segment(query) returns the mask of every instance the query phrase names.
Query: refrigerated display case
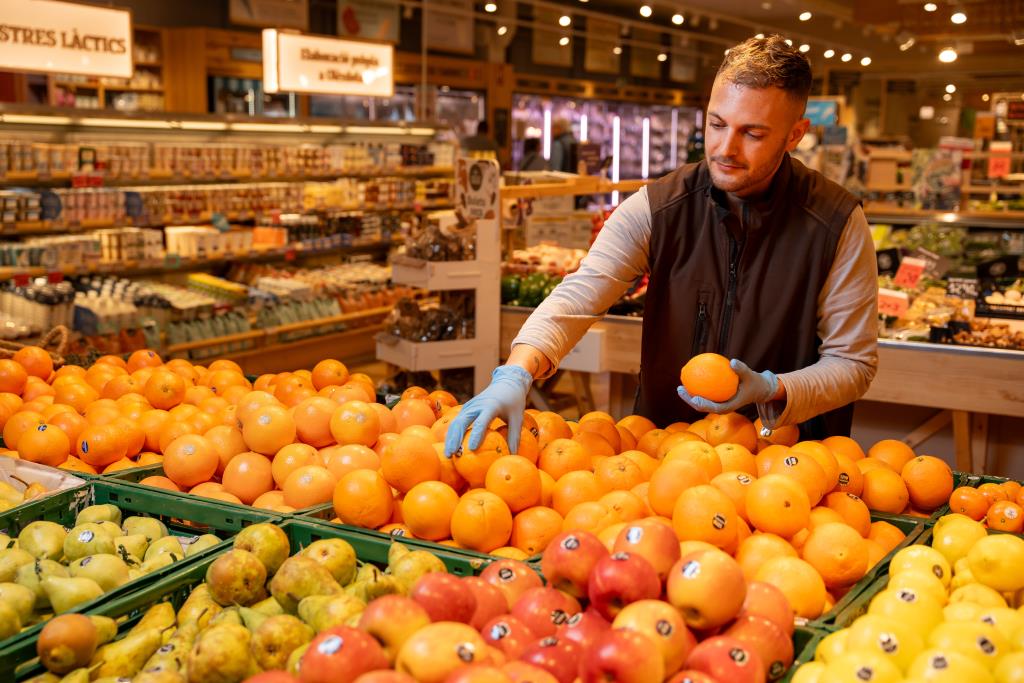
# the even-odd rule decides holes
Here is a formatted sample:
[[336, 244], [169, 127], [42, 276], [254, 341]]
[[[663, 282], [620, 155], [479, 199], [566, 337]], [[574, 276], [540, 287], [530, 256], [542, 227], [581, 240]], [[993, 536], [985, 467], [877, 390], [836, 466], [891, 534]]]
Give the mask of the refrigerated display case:
[[442, 122], [459, 138], [475, 135], [477, 124], [486, 117], [486, 96], [481, 92], [450, 89], [446, 87], [428, 86], [427, 97], [427, 114], [423, 117], [416, 117], [419, 100], [419, 86], [397, 85], [393, 97], [330, 96], [316, 95], [310, 96], [310, 115], [314, 117], [326, 117], [368, 121], [411, 122], [418, 118]]

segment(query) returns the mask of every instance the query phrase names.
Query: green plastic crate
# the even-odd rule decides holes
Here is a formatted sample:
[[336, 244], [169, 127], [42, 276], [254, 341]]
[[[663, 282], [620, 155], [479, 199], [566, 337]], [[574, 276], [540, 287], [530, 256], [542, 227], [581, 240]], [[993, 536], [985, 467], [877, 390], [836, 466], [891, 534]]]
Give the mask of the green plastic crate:
[[[177, 496], [166, 495], [156, 490], [108, 481], [93, 481], [86, 485], [44, 498], [0, 514], [0, 530], [14, 537], [31, 522], [43, 520], [56, 522], [66, 527], [73, 526], [78, 513], [88, 505], [110, 503], [122, 509], [123, 517], [142, 516], [159, 518], [173, 535], [188, 537], [210, 532], [225, 540], [178, 562], [128, 582], [96, 599], [79, 605], [72, 612], [88, 611], [99, 604], [128, 594], [169, 575], [183, 566], [215, 554], [227, 547], [235, 533], [252, 524], [260, 522], [282, 522], [281, 516], [199, 500], [184, 500]], [[0, 643], [0, 648], [6, 649], [24, 641], [33, 643], [42, 627], [39, 623]], [[0, 680], [10, 680], [11, 663], [0, 656]]]
[[794, 631], [793, 637], [794, 651], [794, 661], [786, 676], [781, 679], [782, 683], [788, 683], [793, 677], [797, 669], [803, 664], [813, 661], [818, 644], [828, 635], [827, 631], [811, 628], [798, 626]]

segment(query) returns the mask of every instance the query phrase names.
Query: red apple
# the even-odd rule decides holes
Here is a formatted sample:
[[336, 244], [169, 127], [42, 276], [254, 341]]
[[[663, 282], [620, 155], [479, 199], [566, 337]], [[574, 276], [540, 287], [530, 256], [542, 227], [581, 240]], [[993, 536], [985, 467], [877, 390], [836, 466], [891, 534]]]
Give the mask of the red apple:
[[746, 645], [734, 638], [723, 636], [715, 636], [698, 644], [691, 653], [685, 665], [689, 669], [704, 672], [714, 679], [731, 683], [765, 683], [764, 666], [758, 654]]
[[410, 597], [426, 610], [432, 622], [451, 621], [469, 623], [476, 609], [476, 600], [472, 591], [467, 589], [458, 577], [447, 573], [430, 573], [424, 575], [417, 580], [410, 592]]
[[512, 607], [511, 615], [516, 617], [528, 626], [531, 631], [539, 638], [553, 636], [559, 626], [567, 622], [572, 615], [581, 611], [580, 605], [576, 599], [560, 591], [550, 587], [533, 588], [523, 594]]
[[444, 683], [445, 679], [464, 665], [476, 663], [490, 663], [490, 648], [477, 631], [465, 623], [441, 621], [430, 624], [422, 628], [407, 640], [400, 650], [395, 665], [395, 669], [411, 676], [419, 683]]
[[511, 615], [505, 615], [493, 619], [480, 629], [481, 634], [486, 642], [503, 652], [508, 659], [517, 659], [525, 648], [538, 638], [524, 622]]
[[411, 598], [398, 595], [384, 595], [370, 602], [363, 611], [358, 622], [358, 628], [373, 636], [383, 647], [389, 662], [393, 664], [399, 650], [406, 640], [419, 629], [431, 622], [430, 615], [424, 607]]
[[734, 638], [747, 646], [758, 654], [765, 668], [766, 679], [771, 682], [784, 676], [793, 662], [794, 652], [792, 640], [779, 625], [764, 617], [753, 615], [748, 615], [739, 618], [725, 631], [724, 635]]
[[595, 609], [606, 619], [613, 620], [623, 607], [639, 600], [658, 598], [661, 594], [661, 583], [654, 569], [649, 562], [640, 556], [624, 552], [618, 552], [601, 558], [593, 567], [588, 582], [588, 595], [591, 607]]
[[737, 620], [749, 615], [765, 617], [780, 626], [788, 637], [792, 637], [794, 630], [794, 621], [792, 609], [784, 593], [776, 586], [767, 582], [754, 581], [747, 583], [747, 592], [742, 609], [737, 616]]
[[529, 589], [543, 586], [543, 582], [537, 572], [521, 561], [508, 559], [503, 559], [491, 563], [482, 571], [480, 577], [498, 588], [504, 593], [509, 606], [513, 605], [518, 598]]
[[340, 626], [322, 632], [310, 642], [309, 647], [302, 656], [299, 677], [300, 683], [350, 683], [364, 673], [389, 668], [388, 660], [382, 648], [372, 636], [358, 629]]
[[297, 679], [287, 672], [278, 670], [272, 670], [257, 674], [246, 679], [243, 683], [299, 683]]
[[511, 679], [499, 668], [491, 665], [477, 664], [462, 666], [445, 679], [445, 683], [510, 683]]
[[473, 595], [475, 599], [475, 610], [469, 622], [471, 626], [479, 630], [488, 622], [494, 618], [508, 613], [509, 607], [505, 594], [498, 588], [479, 577], [465, 577], [461, 579], [463, 584]]
[[641, 600], [626, 606], [614, 620], [612, 627], [616, 629], [627, 629], [642, 633], [651, 639], [658, 648], [662, 656], [666, 675], [670, 675], [680, 669], [697, 643], [696, 638], [687, 627], [680, 612], [673, 606], [661, 600]]
[[416, 683], [416, 681], [408, 675], [400, 672], [388, 670], [386, 671], [376, 671], [361, 675], [354, 683]]
[[573, 683], [578, 673], [578, 661], [581, 655], [581, 650], [575, 642], [551, 636], [542, 639], [527, 648], [520, 656], [520, 660], [533, 665], [546, 671], [556, 678], [560, 683]]
[[551, 541], [543, 553], [541, 567], [549, 586], [559, 589], [576, 598], [582, 598], [587, 595], [588, 581], [591, 570], [598, 560], [610, 553], [597, 536], [585, 531], [573, 531], [560, 534]]
[[592, 643], [611, 628], [611, 624], [592, 608], [574, 615], [563, 625], [558, 627], [556, 634], [557, 638], [575, 641], [585, 652]]
[[746, 593], [746, 583], [740, 566], [732, 557], [718, 549], [709, 549], [691, 553], [681, 558], [670, 571], [666, 587], [668, 601], [682, 612], [685, 621], [691, 629], [707, 630], [721, 626], [734, 619], [742, 607]]
[[661, 683], [665, 677], [663, 658], [657, 646], [649, 637], [636, 631], [612, 629], [595, 642], [582, 658], [579, 672], [581, 683], [601, 683], [605, 681], [615, 681], [619, 683]]
[[645, 557], [658, 574], [660, 580], [664, 581], [670, 569], [680, 557], [679, 541], [671, 525], [649, 519], [642, 519], [628, 525], [620, 531], [613, 545], [612, 552], [627, 552]]
[[558, 683], [557, 679], [545, 670], [522, 661], [510, 661], [502, 667], [502, 671], [515, 683]]
[[691, 670], [684, 670], [675, 674], [672, 678], [668, 679], [667, 683], [721, 683], [708, 675], [702, 672]]

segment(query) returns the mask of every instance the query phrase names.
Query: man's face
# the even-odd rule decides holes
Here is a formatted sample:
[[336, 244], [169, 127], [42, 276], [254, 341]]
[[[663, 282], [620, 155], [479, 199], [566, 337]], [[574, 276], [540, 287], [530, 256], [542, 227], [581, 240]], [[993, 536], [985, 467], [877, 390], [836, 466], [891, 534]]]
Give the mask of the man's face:
[[740, 196], [755, 195], [766, 190], [785, 153], [794, 149], [810, 124], [802, 118], [803, 107], [784, 91], [776, 87], [761, 89], [749, 88], [718, 78], [714, 83], [709, 102], [705, 134], [705, 148], [713, 183], [719, 189]]

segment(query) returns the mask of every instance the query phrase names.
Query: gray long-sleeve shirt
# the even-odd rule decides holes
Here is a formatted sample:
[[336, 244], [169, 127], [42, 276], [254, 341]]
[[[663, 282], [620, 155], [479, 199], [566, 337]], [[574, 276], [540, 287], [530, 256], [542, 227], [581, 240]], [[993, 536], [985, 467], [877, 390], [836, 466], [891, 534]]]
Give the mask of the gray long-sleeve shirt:
[[[788, 393], [785, 405], [768, 404], [766, 423], [773, 427], [799, 423], [859, 399], [867, 390], [877, 368], [877, 264], [869, 227], [862, 209], [858, 206], [849, 218], [838, 243], [833, 265], [818, 298], [819, 360], [809, 367], [779, 375]], [[552, 362], [550, 373], [595, 322], [650, 268], [651, 210], [645, 187], [624, 201], [609, 218], [577, 271], [564, 279], [526, 321], [511, 345], [526, 344], [541, 351]]]

